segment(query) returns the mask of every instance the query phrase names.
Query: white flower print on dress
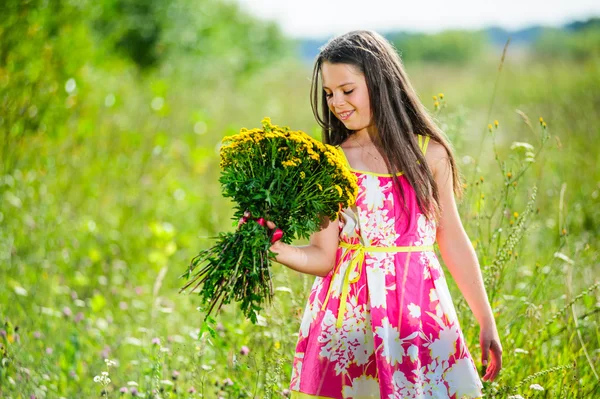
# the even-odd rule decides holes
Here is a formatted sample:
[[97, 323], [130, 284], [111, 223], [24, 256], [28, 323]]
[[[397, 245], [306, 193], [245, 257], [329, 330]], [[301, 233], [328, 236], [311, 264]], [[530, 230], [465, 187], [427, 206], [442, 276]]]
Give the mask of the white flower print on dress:
[[351, 399], [379, 399], [380, 397], [379, 390], [380, 392], [379, 384], [378, 380], [372, 377], [365, 376], [364, 375], [359, 377], [351, 380], [351, 386], [344, 386], [343, 390], [343, 394], [344, 398]]
[[417, 220], [417, 239], [414, 245], [432, 245], [435, 243], [436, 235], [436, 229], [435, 224], [431, 221], [427, 220], [426, 215], [419, 213]]
[[448, 360], [456, 351], [456, 344], [459, 336], [458, 331], [455, 325], [450, 326], [443, 327], [439, 332], [439, 338], [434, 341], [435, 342], [425, 344], [425, 346], [429, 347], [432, 358], [442, 361]]
[[[388, 395], [388, 399], [396, 399], [419, 398], [423, 398], [423, 393], [422, 384], [418, 383], [416, 384], [408, 380], [405, 374], [400, 370], [394, 371], [392, 382], [394, 388], [394, 392], [392, 394]], [[421, 381], [418, 378], [417, 381]]]
[[413, 303], [410, 303], [408, 306], [409, 312], [411, 317], [416, 318], [418, 318], [417, 319], [421, 317], [421, 310], [420, 306]]
[[369, 294], [371, 307], [376, 308], [380, 307], [387, 308], [387, 302], [386, 300], [387, 292], [385, 279], [386, 275], [384, 270], [378, 265], [375, 268], [368, 265], [366, 267]]
[[461, 398], [464, 396], [471, 398], [477, 397], [483, 385], [482, 384], [479, 377], [475, 371], [474, 367], [470, 359], [466, 358], [461, 358], [454, 363], [445, 373], [445, 380], [448, 382], [450, 395], [456, 395], [457, 398]]
[[300, 378], [302, 367], [302, 360], [304, 356], [304, 353], [296, 353], [293, 366], [291, 381], [290, 388], [293, 390], [299, 390], [300, 388]]
[[364, 179], [362, 182], [362, 184], [365, 188], [359, 196], [360, 199], [363, 196], [364, 203], [369, 211], [373, 211], [375, 209], [380, 209], [383, 207], [385, 199], [385, 192], [391, 188], [391, 181], [386, 184], [382, 185], [378, 177], [371, 175], [364, 175]]
[[408, 348], [407, 353], [410, 358], [414, 363], [418, 358], [419, 350], [418, 352], [418, 348], [416, 345], [412, 345]]
[[374, 268], [379, 268], [384, 271], [385, 275], [394, 276], [396, 275], [396, 267], [394, 263], [395, 258], [394, 253], [390, 252], [374, 252], [366, 254], [365, 260], [365, 265]]
[[375, 327], [375, 333], [383, 340], [383, 355], [389, 364], [392, 366], [402, 362], [402, 357], [406, 355], [404, 350], [398, 329], [392, 326], [388, 318], [384, 317], [382, 320], [382, 327]]
[[337, 315], [328, 309], [325, 314], [323, 319], [321, 328], [322, 332], [318, 339], [321, 346], [320, 355], [335, 363], [335, 369], [336, 375], [346, 372], [349, 365], [355, 362], [359, 365], [366, 363], [373, 350], [372, 334], [367, 334], [366, 328], [371, 328], [370, 314], [365, 311], [363, 304], [357, 306], [357, 301], [356, 296], [349, 295], [343, 324], [341, 329], [336, 328]]

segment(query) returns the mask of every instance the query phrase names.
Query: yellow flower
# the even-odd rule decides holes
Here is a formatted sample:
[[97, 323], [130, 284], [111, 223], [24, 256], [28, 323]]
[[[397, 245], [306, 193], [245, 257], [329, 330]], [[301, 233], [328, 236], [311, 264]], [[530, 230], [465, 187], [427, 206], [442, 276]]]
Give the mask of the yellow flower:
[[544, 121], [542, 117], [540, 116], [539, 121], [541, 125]]
[[441, 99], [445, 98], [444, 97], [444, 94], [443, 93], [439, 93], [440, 100]]
[[323, 189], [321, 185], [317, 183], [317, 186], [321, 192]]
[[488, 128], [491, 133], [492, 131], [492, 124], [488, 124]]
[[434, 95], [433, 98], [434, 101], [437, 101], [437, 96]]
[[519, 213], [518, 212], [514, 212], [513, 216], [515, 217], [513, 218], [518, 218], [519, 217]]
[[498, 120], [494, 120], [494, 124], [497, 129], [499, 125], [499, 124]]
[[300, 173], [300, 178], [303, 179], [306, 177], [305, 173], [306, 172], [302, 171]]
[[339, 185], [335, 185], [334, 187], [338, 192], [340, 197], [344, 196], [343, 195], [343, 192], [340, 186]]
[[439, 102], [437, 101], [434, 102], [434, 107], [437, 107], [435, 108], [439, 107]]
[[508, 172], [507, 175], [508, 178], [511, 178], [512, 177], [512, 173], [510, 172]]

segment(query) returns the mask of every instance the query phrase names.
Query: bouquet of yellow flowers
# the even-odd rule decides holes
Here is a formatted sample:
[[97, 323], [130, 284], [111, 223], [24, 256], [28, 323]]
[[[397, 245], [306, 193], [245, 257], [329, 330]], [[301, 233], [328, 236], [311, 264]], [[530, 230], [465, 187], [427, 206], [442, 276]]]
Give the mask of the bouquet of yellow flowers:
[[[232, 300], [239, 302], [244, 315], [255, 324], [257, 320], [256, 313], [261, 310], [265, 300], [270, 303], [273, 293], [270, 270], [270, 261], [274, 260], [275, 255], [270, 249], [271, 243], [280, 240], [289, 245], [294, 238], [309, 238], [312, 233], [319, 231], [323, 216], [335, 221], [342, 206], [349, 206], [355, 202], [358, 189], [356, 176], [347, 169], [341, 150], [318, 141], [301, 131], [292, 131], [287, 127], [272, 125], [269, 117], [262, 120], [262, 129], [249, 130], [242, 128], [239, 134], [225, 137], [220, 151], [221, 183], [223, 195], [235, 201], [234, 225], [239, 225], [234, 232], [219, 233], [216, 243], [193, 258], [187, 270], [181, 277], [192, 278], [179, 292], [193, 285], [192, 292], [202, 285], [199, 294], [203, 305], [208, 308], [205, 318]], [[277, 227], [271, 230], [266, 227], [265, 220], [271, 220]], [[261, 215], [254, 222], [248, 222], [250, 215]]]

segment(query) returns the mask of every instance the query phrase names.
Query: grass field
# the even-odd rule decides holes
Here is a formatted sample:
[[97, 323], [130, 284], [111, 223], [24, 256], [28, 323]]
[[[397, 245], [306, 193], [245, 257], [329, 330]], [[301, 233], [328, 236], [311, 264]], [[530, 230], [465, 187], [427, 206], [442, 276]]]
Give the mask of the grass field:
[[[275, 122], [319, 136], [308, 102], [310, 70], [296, 61], [283, 61], [240, 83], [165, 70], [143, 78], [124, 65], [108, 71], [89, 68], [77, 82], [76, 109], [57, 130], [28, 137], [12, 149], [19, 159], [0, 182], [0, 398], [160, 397], [165, 398], [284, 398], [302, 312], [314, 277], [299, 274], [278, 264], [273, 267], [277, 297], [257, 326], [245, 320], [235, 305], [226, 307], [219, 317], [216, 337], [200, 330], [202, 317], [195, 297], [177, 293], [183, 281], [178, 278], [199, 250], [211, 244], [207, 236], [232, 229], [231, 206], [220, 196], [217, 146], [222, 137], [244, 127], [257, 127], [265, 115]], [[600, 285], [598, 239], [600, 235], [600, 131], [600, 61], [547, 63], [524, 57], [512, 59], [510, 46], [503, 64], [498, 50], [487, 61], [461, 68], [436, 65], [407, 65], [408, 72], [423, 102], [434, 114], [453, 144], [467, 190], [459, 205], [463, 223], [478, 253], [503, 344], [505, 364], [496, 382], [484, 384], [487, 397], [560, 398], [600, 398]], [[453, 298], [470, 349], [480, 367], [479, 329], [455, 285], [450, 280]], [[523, 145], [510, 149], [513, 142], [530, 143], [534, 155], [527, 155]], [[441, 109], [435, 109], [433, 95], [445, 94]]]

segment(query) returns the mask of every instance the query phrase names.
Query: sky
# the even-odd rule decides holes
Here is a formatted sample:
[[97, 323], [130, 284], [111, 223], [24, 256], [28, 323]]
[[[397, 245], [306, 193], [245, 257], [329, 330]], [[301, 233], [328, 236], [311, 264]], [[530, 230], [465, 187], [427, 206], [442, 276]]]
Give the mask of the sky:
[[448, 29], [475, 29], [493, 26], [498, 26], [510, 30], [518, 29], [532, 25], [558, 26], [576, 20], [582, 20], [592, 17], [600, 17], [600, 0], [506, 0], [500, 1], [470, 0], [362, 0], [231, 0], [239, 3], [245, 10], [262, 19], [278, 21], [284, 32], [294, 38], [321, 38], [339, 34], [356, 29], [372, 29], [382, 33], [392, 30], [433, 33]]

